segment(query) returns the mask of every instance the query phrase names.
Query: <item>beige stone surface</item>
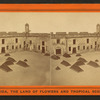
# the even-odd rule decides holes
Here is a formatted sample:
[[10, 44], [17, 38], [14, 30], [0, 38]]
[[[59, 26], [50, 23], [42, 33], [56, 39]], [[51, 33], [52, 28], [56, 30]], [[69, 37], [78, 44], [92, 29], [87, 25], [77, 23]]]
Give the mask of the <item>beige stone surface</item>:
[[[74, 64], [79, 57], [75, 57], [77, 56], [73, 54], [72, 56], [71, 54], [71, 58], [69, 58], [61, 57], [61, 59], [56, 61], [56, 60], [51, 59], [51, 76], [52, 74], [51, 79], [52, 79], [51, 81], [52, 85], [100, 85], [100, 67], [96, 68], [88, 65], [87, 64], [90, 60], [95, 61], [97, 59], [99, 60], [98, 64], [100, 64], [100, 51], [94, 51], [96, 52], [91, 52], [83, 53], [81, 57], [85, 58], [88, 62], [84, 65], [80, 66], [80, 69], [81, 67], [84, 71], [79, 73], [69, 68], [72, 66], [65, 67], [65, 66], [60, 64], [61, 61], [64, 60], [70, 63], [71, 65]], [[55, 70], [55, 69], [58, 65], [61, 69], [62, 70]]]
[[[14, 65], [8, 66], [14, 71], [8, 72], [3, 71], [5, 70], [0, 69], [0, 86], [12, 86], [12, 85], [16, 86], [20, 85], [21, 86], [25, 86], [23, 85], [27, 86], [42, 85], [49, 85], [50, 83], [50, 66], [49, 68], [50, 63], [49, 65], [50, 60], [48, 56], [44, 56], [43, 54], [33, 52], [26, 51], [22, 51], [18, 52], [10, 53], [11, 56], [9, 57], [13, 57], [16, 61], [27, 59], [28, 61], [27, 63], [31, 66], [26, 68], [20, 66], [15, 63]], [[4, 62], [7, 57], [5, 56], [3, 55], [5, 54], [1, 54], [0, 57], [0, 65]]]

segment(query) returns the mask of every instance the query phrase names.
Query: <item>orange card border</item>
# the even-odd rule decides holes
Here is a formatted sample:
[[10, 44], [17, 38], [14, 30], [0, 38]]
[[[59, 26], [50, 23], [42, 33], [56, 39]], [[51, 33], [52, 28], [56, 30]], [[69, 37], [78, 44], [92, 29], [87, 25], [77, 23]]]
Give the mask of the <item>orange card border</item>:
[[100, 4], [0, 4], [0, 12], [100, 12]]
[[[18, 96], [23, 95], [32, 95], [30, 96], [35, 95], [100, 95], [100, 86], [0, 86], [0, 96], [4, 96], [5, 94], [5, 96], [18, 95]], [[88, 12], [86, 13], [93, 12], [100, 12], [100, 4], [0, 4], [0, 12]], [[41, 91], [52, 91], [54, 92], [45, 93], [41, 93]], [[81, 91], [79, 92], [74, 92], [74, 93], [71, 91]], [[20, 92], [22, 91], [29, 91], [27, 92]], [[33, 91], [37, 91], [38, 92], [33, 92]], [[13, 92], [13, 93], [11, 92], [12, 90]], [[63, 93], [61, 92], [62, 90], [63, 92]], [[82, 92], [86, 91], [85, 92], [85, 93]], [[17, 92], [18, 90], [18, 94]], [[91, 93], [88, 93], [89, 92]]]

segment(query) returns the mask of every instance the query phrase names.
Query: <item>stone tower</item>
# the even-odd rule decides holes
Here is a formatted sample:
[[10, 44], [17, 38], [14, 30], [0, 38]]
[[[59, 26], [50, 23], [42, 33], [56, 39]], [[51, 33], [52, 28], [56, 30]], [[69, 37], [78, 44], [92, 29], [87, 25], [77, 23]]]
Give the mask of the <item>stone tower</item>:
[[100, 33], [100, 24], [97, 24], [96, 27], [96, 32], [99, 33]]
[[26, 38], [24, 42], [25, 42], [24, 45], [24, 50], [28, 50], [29, 46], [28, 39], [27, 39], [29, 35], [29, 24], [27, 22], [25, 25], [25, 36]]
[[25, 32], [28, 37], [29, 31], [29, 24], [27, 22], [25, 25]]

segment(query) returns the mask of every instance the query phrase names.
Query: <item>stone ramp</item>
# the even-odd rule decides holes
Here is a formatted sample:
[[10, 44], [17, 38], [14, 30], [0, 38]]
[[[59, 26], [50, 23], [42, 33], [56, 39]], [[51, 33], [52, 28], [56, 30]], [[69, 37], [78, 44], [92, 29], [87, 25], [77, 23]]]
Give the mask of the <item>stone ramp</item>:
[[97, 63], [93, 61], [91, 61], [87, 64], [89, 65], [96, 68], [99, 67], [100, 67], [100, 65]]
[[20, 60], [15, 64], [17, 64], [23, 67], [29, 67], [29, 65], [25, 62]]
[[8, 65], [12, 65], [15, 64], [11, 61], [6, 61], [2, 64]]
[[95, 62], [99, 62], [98, 58], [97, 60], [96, 58]]
[[65, 66], [70, 66], [71, 64], [64, 60], [60, 63]]
[[85, 65], [86, 64], [82, 61], [78, 60], [78, 61], [73, 64], [77, 66]]
[[23, 60], [26, 62], [29, 60], [25, 59]]
[[9, 72], [13, 70], [5, 64], [2, 64], [0, 67], [0, 69], [5, 70], [3, 71]]
[[6, 53], [5, 56], [10, 56], [10, 54], [8, 53]]
[[72, 57], [68, 54], [66, 52], [63, 56], [67, 58]]
[[52, 55], [51, 58], [55, 60], [61, 59], [60, 58], [60, 57], [56, 55]]
[[76, 65], [73, 65], [69, 68], [77, 72], [81, 72], [84, 71], [84, 70], [80, 68], [80, 67]]
[[9, 57], [5, 60], [9, 61], [16, 62], [16, 60], [14, 58], [10, 57]]
[[50, 56], [50, 54], [49, 53], [45, 53], [44, 56]]
[[59, 70], [60, 70], [62, 69], [58, 66], [54, 69]]
[[76, 54], [77, 57], [81, 56], [81, 54], [77, 53], [79, 54]]
[[76, 61], [81, 61], [85, 63], [88, 61], [84, 58], [81, 58], [81, 57]]

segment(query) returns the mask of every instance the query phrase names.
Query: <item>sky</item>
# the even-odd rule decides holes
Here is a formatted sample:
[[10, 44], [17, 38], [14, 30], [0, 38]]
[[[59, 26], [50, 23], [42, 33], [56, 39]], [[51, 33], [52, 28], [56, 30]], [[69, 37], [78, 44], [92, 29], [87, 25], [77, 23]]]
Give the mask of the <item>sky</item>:
[[72, 13], [65, 12], [67, 13], [61, 12], [40, 12], [42, 13], [38, 12], [0, 12], [0, 32], [4, 31], [7, 32], [11, 31], [24, 32], [25, 30], [25, 24], [28, 23], [30, 27], [31, 33], [44, 33], [55, 32], [53, 33], [58, 32], [88, 32], [92, 33], [96, 31], [96, 25], [99, 24], [100, 24], [100, 13], [95, 13], [97, 12], [91, 13], [87, 12], [87, 13], [80, 12], [76, 13], [72, 12]]

